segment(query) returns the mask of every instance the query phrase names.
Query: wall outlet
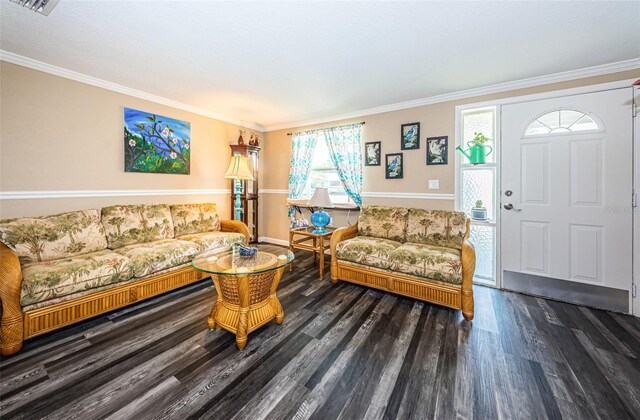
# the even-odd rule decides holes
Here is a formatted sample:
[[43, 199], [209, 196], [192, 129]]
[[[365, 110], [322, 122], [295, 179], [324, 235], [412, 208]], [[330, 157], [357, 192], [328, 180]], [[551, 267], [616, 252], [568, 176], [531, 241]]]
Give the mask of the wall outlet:
[[428, 188], [431, 189], [439, 189], [439, 180], [428, 180]]

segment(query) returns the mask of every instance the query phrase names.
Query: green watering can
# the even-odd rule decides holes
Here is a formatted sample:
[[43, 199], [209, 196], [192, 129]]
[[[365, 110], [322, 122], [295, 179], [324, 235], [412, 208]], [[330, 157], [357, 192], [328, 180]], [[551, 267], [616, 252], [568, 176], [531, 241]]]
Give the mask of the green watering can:
[[[491, 146], [480, 145], [472, 141], [467, 143], [469, 147], [466, 151], [461, 148], [463, 147], [459, 146], [456, 149], [460, 151], [463, 155], [467, 157], [471, 164], [482, 164], [486, 163], [486, 158], [493, 150]], [[490, 150], [485, 153], [486, 147]]]

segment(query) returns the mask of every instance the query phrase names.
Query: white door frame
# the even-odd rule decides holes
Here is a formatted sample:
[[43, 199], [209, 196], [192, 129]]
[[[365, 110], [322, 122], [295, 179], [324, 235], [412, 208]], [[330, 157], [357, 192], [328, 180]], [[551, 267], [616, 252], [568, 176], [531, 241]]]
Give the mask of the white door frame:
[[[640, 207], [634, 207], [633, 228], [633, 282], [632, 289], [635, 293], [635, 297], [631, 297], [632, 314], [640, 318], [640, 285], [638, 280], [640, 277], [636, 274], [640, 272], [640, 219], [637, 212]], [[639, 192], [640, 182], [640, 144], [640, 116], [638, 116], [638, 107], [640, 107], [640, 86], [634, 86], [634, 105], [635, 109], [632, 134], [633, 138], [634, 162], [633, 166], [634, 180], [634, 192], [637, 196]]]
[[[469, 109], [496, 106], [496, 138], [495, 143], [498, 149], [497, 162], [498, 190], [495, 195], [497, 202], [493, 204], [499, 209], [501, 195], [500, 186], [500, 168], [502, 163], [498, 156], [501, 148], [502, 135], [501, 114], [501, 105], [555, 98], [629, 87], [638, 79], [625, 79], [617, 81], [600, 84], [583, 86], [579, 87], [511, 97], [489, 101], [484, 101], [455, 106], [455, 147], [462, 144], [461, 116], [463, 111]], [[500, 234], [500, 211], [496, 213], [496, 288], [502, 288], [502, 270], [500, 258], [501, 251]], [[633, 273], [640, 272], [640, 226], [636, 227], [636, 219], [634, 216], [634, 234]], [[461, 179], [459, 170], [461, 163], [460, 153], [455, 153], [455, 208], [459, 209], [460, 203]], [[634, 192], [636, 185], [640, 185], [640, 147], [636, 147], [634, 153], [634, 160], [633, 164], [634, 174]], [[640, 316], [640, 286], [636, 286], [638, 292], [633, 302], [633, 312], [636, 316]], [[634, 140], [640, 140], [640, 117], [635, 118]], [[636, 99], [640, 102], [640, 89], [635, 87]], [[635, 285], [635, 273], [633, 280]]]

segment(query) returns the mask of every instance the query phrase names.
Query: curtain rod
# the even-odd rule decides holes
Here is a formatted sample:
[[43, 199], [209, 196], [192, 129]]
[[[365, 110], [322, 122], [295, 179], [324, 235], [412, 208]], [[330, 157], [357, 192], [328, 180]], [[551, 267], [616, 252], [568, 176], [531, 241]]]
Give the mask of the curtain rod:
[[[292, 136], [290, 135], [295, 134], [291, 132], [286, 134], [288, 135], [286, 136]], [[366, 122], [361, 122], [358, 124], [364, 125], [365, 123]], [[351, 124], [346, 124], [349, 125]], [[343, 126], [338, 126], [341, 127]]]

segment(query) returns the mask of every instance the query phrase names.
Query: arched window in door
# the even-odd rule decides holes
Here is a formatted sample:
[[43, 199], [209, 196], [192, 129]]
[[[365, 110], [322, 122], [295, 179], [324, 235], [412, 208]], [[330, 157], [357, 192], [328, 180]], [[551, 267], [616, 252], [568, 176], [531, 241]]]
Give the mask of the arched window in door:
[[525, 131], [524, 137], [573, 133], [580, 132], [599, 132], [604, 131], [603, 127], [596, 117], [574, 109], [557, 109], [545, 113], [537, 117], [530, 123]]

